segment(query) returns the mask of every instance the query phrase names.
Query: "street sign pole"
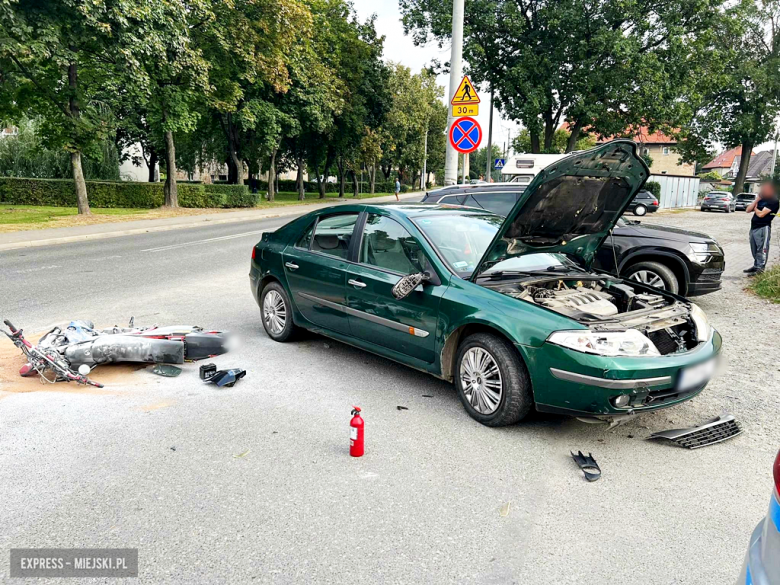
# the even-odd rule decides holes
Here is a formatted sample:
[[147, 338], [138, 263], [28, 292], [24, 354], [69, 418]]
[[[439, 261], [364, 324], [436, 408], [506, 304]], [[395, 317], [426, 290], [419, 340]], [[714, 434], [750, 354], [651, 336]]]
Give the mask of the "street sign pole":
[[[464, 14], [464, 0], [453, 0], [452, 35], [452, 41], [450, 67], [449, 102], [451, 102], [457, 91], [462, 75], [463, 26]], [[458, 153], [452, 144], [448, 142], [446, 149], [444, 185], [452, 185], [457, 183]], [[455, 119], [450, 111], [448, 117], [448, 128], [452, 126]]]
[[492, 138], [493, 116], [493, 88], [491, 83], [490, 99], [489, 103], [490, 113], [489, 117], [488, 140], [487, 145], [486, 168], [485, 180], [490, 182], [492, 177], [491, 161], [493, 157], [492, 150]]
[[427, 144], [428, 128], [426, 124], [426, 131], [424, 139], [424, 153], [422, 173], [421, 182], [421, 190], [425, 191], [426, 187], [427, 162]]

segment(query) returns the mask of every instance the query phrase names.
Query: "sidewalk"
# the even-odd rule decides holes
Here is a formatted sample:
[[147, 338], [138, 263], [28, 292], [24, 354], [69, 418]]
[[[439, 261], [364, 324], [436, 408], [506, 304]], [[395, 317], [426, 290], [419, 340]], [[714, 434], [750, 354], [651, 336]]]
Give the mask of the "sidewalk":
[[[118, 237], [146, 233], [183, 229], [201, 226], [252, 221], [271, 218], [302, 215], [311, 211], [325, 207], [353, 203], [378, 203], [395, 201], [395, 196], [356, 200], [346, 196], [342, 202], [334, 203], [332, 200], [325, 204], [318, 203], [283, 206], [267, 209], [248, 209], [226, 212], [199, 215], [98, 224], [77, 227], [57, 228], [4, 233], [0, 233], [0, 251], [60, 244], [81, 241]], [[401, 201], [412, 202], [419, 201], [423, 195], [420, 191], [400, 196]]]

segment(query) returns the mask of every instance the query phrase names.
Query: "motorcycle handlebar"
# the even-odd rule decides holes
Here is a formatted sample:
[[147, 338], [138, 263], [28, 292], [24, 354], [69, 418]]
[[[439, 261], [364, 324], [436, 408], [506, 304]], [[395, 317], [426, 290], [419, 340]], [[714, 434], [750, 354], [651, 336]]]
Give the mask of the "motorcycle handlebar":
[[16, 333], [17, 331], [17, 329], [15, 327], [8, 319], [4, 320], [5, 325], [9, 327], [9, 328], [12, 333]]

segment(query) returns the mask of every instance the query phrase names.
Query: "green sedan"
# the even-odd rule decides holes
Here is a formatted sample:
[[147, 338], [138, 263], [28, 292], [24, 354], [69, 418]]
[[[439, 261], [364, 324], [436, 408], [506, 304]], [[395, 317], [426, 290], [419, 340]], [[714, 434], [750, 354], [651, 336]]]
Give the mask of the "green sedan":
[[698, 306], [677, 295], [590, 269], [596, 251], [649, 175], [632, 141], [617, 141], [560, 160], [537, 175], [505, 219], [489, 212], [457, 206], [417, 204], [346, 204], [311, 212], [264, 236], [253, 250], [249, 281], [267, 334], [279, 343], [291, 340], [299, 329], [311, 330], [453, 382], [468, 414], [487, 426], [516, 424], [532, 410], [606, 419], [674, 405], [698, 395], [709, 382], [722, 341]]

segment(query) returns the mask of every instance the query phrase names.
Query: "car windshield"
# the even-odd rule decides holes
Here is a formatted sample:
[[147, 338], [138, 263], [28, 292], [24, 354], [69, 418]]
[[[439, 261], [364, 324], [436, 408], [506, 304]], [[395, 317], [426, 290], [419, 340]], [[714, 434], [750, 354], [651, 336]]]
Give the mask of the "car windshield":
[[[505, 218], [495, 215], [478, 215], [451, 215], [429, 216], [413, 220], [424, 233], [442, 257], [457, 274], [463, 278], [470, 278]], [[573, 268], [577, 266], [562, 254], [538, 253], [519, 256], [504, 260], [492, 266], [485, 274], [501, 271], [512, 271], [527, 272], [545, 270], [549, 268]]]

